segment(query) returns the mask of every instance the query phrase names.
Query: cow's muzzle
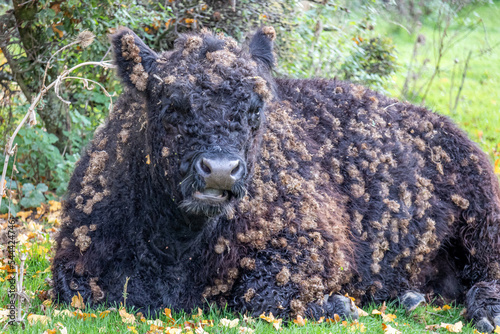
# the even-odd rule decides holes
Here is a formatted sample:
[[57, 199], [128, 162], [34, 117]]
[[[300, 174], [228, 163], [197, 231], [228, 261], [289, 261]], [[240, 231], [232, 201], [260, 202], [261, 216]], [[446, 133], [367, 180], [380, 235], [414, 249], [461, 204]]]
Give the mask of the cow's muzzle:
[[214, 203], [221, 203], [226, 201], [230, 198], [234, 185], [244, 178], [247, 172], [245, 163], [242, 159], [234, 155], [210, 154], [203, 154], [197, 158], [194, 164], [195, 171], [204, 181], [206, 187], [193, 193], [193, 197], [199, 200]]

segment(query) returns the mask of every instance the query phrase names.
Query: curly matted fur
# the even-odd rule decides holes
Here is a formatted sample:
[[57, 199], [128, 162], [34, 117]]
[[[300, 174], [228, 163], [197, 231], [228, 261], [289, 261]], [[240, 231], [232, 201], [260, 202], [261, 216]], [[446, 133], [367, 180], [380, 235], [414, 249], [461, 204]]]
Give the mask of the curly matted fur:
[[[207, 300], [230, 305], [234, 311], [255, 314], [272, 311], [278, 318], [299, 315], [317, 318], [337, 314], [352, 315], [332, 295], [348, 293], [361, 303], [394, 299], [409, 291], [420, 291], [431, 299], [436, 296], [468, 303], [470, 317], [486, 326], [500, 323], [496, 309], [500, 296], [497, 281], [500, 277], [500, 190], [486, 155], [447, 118], [420, 107], [386, 97], [360, 86], [335, 80], [272, 79], [274, 29], [267, 27], [258, 30], [247, 46], [239, 46], [233, 39], [206, 31], [180, 37], [173, 51], [156, 55], [131, 30], [121, 29], [112, 38], [118, 70], [126, 88], [106, 123], [96, 131], [95, 137], [75, 169], [64, 207], [62, 227], [53, 264], [54, 290], [60, 300], [68, 302], [79, 292], [88, 303], [121, 302], [124, 283], [129, 276], [127, 304], [146, 310], [157, 310], [163, 307], [190, 310]], [[205, 188], [204, 180], [194, 170], [193, 163], [202, 153], [240, 156], [248, 171], [233, 187], [227, 202], [215, 204], [196, 200], [192, 194]]]

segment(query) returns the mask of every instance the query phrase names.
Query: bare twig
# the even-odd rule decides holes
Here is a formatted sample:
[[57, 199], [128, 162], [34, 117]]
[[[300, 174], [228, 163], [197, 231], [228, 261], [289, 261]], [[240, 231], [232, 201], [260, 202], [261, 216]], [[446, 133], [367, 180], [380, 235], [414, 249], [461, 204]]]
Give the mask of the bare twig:
[[[28, 111], [21, 121], [8, 141], [5, 148], [5, 158], [2, 175], [0, 179], [0, 205], [1, 207], [2, 197], [5, 192], [5, 177], [7, 170], [9, 158], [13, 153], [13, 142], [19, 131], [25, 123], [29, 120], [29, 124], [32, 126], [36, 124], [36, 115], [35, 111], [38, 104], [42, 101], [43, 97], [48, 91], [54, 87], [57, 95], [62, 101], [68, 104], [69, 102], [62, 99], [58, 93], [59, 91], [59, 87], [62, 81], [68, 79], [77, 79], [85, 81], [86, 88], [88, 88], [88, 82], [90, 81], [99, 85], [104, 90], [106, 95], [111, 99], [111, 95], [105, 90], [103, 86], [96, 82], [91, 80], [77, 77], [70, 77], [69, 74], [79, 68], [88, 65], [96, 65], [105, 68], [115, 68], [115, 66], [108, 61], [103, 61], [99, 62], [84, 62], [73, 67], [68, 70], [66, 69], [51, 83], [47, 86], [43, 85], [40, 92], [32, 101]], [[85, 32], [86, 34], [81, 33], [78, 37], [77, 42], [86, 47], [93, 39], [93, 35], [89, 32]], [[46, 66], [46, 71], [50, 66], [51, 62], [49, 61]], [[56, 54], [66, 48], [67, 46], [58, 50]], [[71, 45], [77, 44], [75, 42], [68, 44]]]
[[459, 98], [461, 94], [462, 88], [463, 88], [467, 72], [469, 63], [471, 58], [472, 52], [473, 51], [469, 51], [466, 61], [464, 65], [464, 69], [462, 75], [461, 83], [458, 90], [457, 94], [455, 98], [455, 102], [452, 110], [450, 111], [455, 112], [458, 104]]

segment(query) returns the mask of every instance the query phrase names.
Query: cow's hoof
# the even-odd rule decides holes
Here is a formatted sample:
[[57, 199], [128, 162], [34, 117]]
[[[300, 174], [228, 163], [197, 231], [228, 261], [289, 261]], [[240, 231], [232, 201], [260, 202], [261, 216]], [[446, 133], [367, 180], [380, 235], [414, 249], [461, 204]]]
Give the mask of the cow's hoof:
[[491, 322], [485, 317], [476, 322], [475, 325], [476, 329], [481, 333], [491, 333], [495, 328]]
[[407, 291], [400, 299], [400, 304], [405, 308], [407, 312], [411, 312], [416, 309], [419, 305], [425, 303], [425, 296], [422, 294], [418, 292], [412, 291]]
[[328, 298], [328, 302], [332, 307], [333, 313], [339, 315], [343, 319], [350, 319], [354, 320], [359, 318], [358, 310], [356, 306], [353, 301], [349, 298], [341, 295], [333, 295]]

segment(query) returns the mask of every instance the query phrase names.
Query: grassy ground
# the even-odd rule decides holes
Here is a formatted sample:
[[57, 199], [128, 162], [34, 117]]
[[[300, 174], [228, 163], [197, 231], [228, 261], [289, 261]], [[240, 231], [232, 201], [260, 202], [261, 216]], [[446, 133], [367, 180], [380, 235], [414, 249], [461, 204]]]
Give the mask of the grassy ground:
[[[472, 21], [482, 19], [482, 24], [463, 39], [453, 44], [445, 53], [441, 62], [442, 66], [432, 84], [424, 104], [437, 112], [451, 117], [476, 142], [489, 154], [496, 166], [496, 172], [500, 175], [500, 96], [497, 91], [500, 84], [500, 28], [497, 21], [500, 16], [500, 2], [496, 1], [493, 5], [488, 5], [475, 9], [476, 15], [468, 15]], [[421, 29], [416, 34], [411, 34], [394, 24], [388, 23], [378, 24], [381, 32], [393, 38], [398, 52], [398, 56], [402, 69], [398, 72], [389, 88], [390, 93], [399, 98], [407, 73], [407, 69], [413, 53], [414, 43], [418, 35], [422, 34], [426, 36], [426, 43], [420, 46], [416, 64], [421, 64], [425, 59], [429, 59], [428, 66], [421, 72], [420, 85], [431, 77], [437, 54], [433, 45], [433, 39], [436, 35], [432, 22], [424, 22]], [[463, 67], [469, 51], [473, 51], [456, 111], [453, 106], [463, 72], [458, 70]], [[462, 25], [452, 24], [447, 35], [452, 36], [463, 31]], [[411, 102], [421, 102], [422, 94], [419, 95]], [[492, 47], [491, 52], [480, 52]], [[450, 91], [452, 103], [450, 107]]]

